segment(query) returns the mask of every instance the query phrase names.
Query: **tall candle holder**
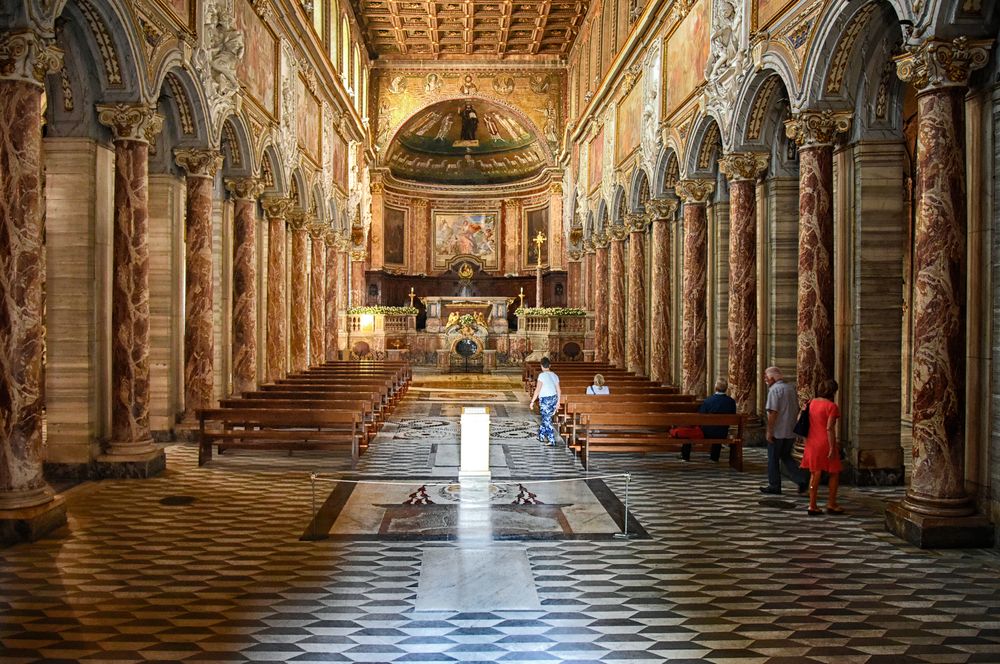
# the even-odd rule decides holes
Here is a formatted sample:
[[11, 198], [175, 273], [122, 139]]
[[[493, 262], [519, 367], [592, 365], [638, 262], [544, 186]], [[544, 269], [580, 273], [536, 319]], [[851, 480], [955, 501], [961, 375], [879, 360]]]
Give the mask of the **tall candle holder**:
[[410, 294], [409, 292], [410, 305], [411, 309], [414, 305], [414, 301], [415, 295], [414, 289], [411, 285]]

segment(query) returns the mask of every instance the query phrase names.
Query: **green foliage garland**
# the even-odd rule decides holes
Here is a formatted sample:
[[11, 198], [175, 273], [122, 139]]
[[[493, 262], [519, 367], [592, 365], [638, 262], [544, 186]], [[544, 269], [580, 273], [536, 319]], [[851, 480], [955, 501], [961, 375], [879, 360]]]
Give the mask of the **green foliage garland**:
[[363, 306], [349, 308], [347, 314], [372, 314], [395, 315], [418, 315], [418, 310], [416, 307], [402, 306]]
[[515, 311], [515, 315], [519, 317], [583, 317], [588, 313], [582, 309], [570, 307], [520, 307]]

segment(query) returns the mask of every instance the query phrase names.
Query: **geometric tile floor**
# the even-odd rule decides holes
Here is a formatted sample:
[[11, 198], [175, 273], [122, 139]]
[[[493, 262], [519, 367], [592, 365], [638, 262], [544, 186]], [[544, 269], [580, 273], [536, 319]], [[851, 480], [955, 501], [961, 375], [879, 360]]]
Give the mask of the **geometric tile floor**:
[[[311, 471], [327, 476], [352, 473], [348, 461], [318, 453], [226, 453], [200, 469], [193, 445], [167, 446], [168, 468], [162, 476], [146, 481], [115, 480], [82, 484], [67, 491], [69, 525], [46, 540], [0, 550], [0, 662], [584, 662], [849, 663], [968, 662], [1000, 663], [1000, 556], [996, 550], [920, 551], [884, 532], [881, 509], [885, 500], [902, 496], [902, 489], [843, 489], [846, 517], [809, 518], [797, 495], [762, 504], [757, 489], [765, 476], [762, 450], [747, 449], [744, 474], [697, 456], [689, 465], [672, 456], [596, 455], [590, 474], [615, 476], [603, 481], [621, 498], [624, 472], [631, 473], [629, 508], [652, 539], [623, 541], [525, 541], [501, 545], [524, 547], [542, 609], [529, 611], [415, 611], [422, 550], [448, 543], [347, 540], [299, 541], [311, 517]], [[456, 379], [443, 387], [423, 388], [417, 383], [354, 472], [366, 478], [450, 475], [447, 447], [456, 443], [457, 429], [441, 425], [440, 436], [411, 436], [416, 421], [449, 419], [439, 407], [464, 390], [473, 403], [478, 395]], [[531, 418], [516, 375], [506, 391], [491, 383], [486, 393], [503, 395], [504, 470], [511, 477], [586, 477], [567, 453], [516, 435]]]

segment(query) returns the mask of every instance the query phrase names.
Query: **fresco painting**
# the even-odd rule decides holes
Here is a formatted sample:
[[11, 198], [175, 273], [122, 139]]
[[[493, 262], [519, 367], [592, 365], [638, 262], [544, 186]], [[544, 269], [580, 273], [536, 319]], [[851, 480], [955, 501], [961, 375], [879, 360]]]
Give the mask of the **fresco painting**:
[[386, 206], [384, 210], [383, 220], [384, 228], [384, 263], [393, 265], [404, 266], [405, 246], [405, 222], [406, 214], [404, 210]]
[[549, 227], [547, 207], [531, 209], [526, 211], [525, 220], [525, 247], [524, 266], [530, 268], [538, 264], [537, 246], [533, 240], [540, 232], [546, 237], [546, 241], [541, 246], [541, 264], [545, 266], [548, 262]]
[[766, 27], [776, 19], [785, 13], [792, 5], [794, 0], [754, 0], [753, 22], [752, 29], [757, 30]]
[[678, 27], [670, 36], [666, 49], [667, 74], [665, 99], [667, 115], [686, 101], [704, 79], [704, 71], [708, 60], [710, 47], [709, 33], [711, 23], [710, 0], [698, 0]]
[[181, 24], [192, 29], [193, 13], [193, 4], [194, 0], [160, 0], [164, 2]]
[[278, 45], [277, 38], [263, 22], [252, 7], [249, 0], [239, 0], [237, 5], [236, 20], [237, 28], [244, 33], [245, 54], [237, 69], [238, 78], [244, 81], [251, 96], [269, 116], [276, 119], [277, 89], [276, 73], [278, 69]]
[[601, 185], [604, 145], [604, 127], [601, 128], [590, 142], [588, 152], [588, 183], [591, 193]]
[[434, 216], [434, 264], [436, 268], [445, 269], [454, 257], [464, 255], [472, 256], [479, 260], [485, 269], [496, 269], [498, 264], [498, 246], [496, 238], [496, 223], [498, 216], [496, 212], [441, 212], [435, 211]]
[[322, 133], [320, 124], [322, 116], [321, 106], [319, 101], [306, 85], [304, 80], [300, 75], [298, 85], [298, 92], [299, 104], [297, 110], [297, 129], [299, 145], [305, 153], [316, 165], [320, 165], [322, 161]]
[[330, 133], [332, 144], [331, 150], [333, 157], [333, 184], [341, 189], [342, 193], [346, 193], [348, 188], [347, 177], [348, 165], [347, 147], [342, 137], [335, 131]]
[[643, 106], [642, 87], [641, 79], [634, 86], [629, 93], [620, 103], [617, 109], [617, 119], [616, 124], [618, 131], [617, 139], [615, 147], [616, 151], [616, 164], [619, 164], [629, 157], [640, 142], [641, 123]]

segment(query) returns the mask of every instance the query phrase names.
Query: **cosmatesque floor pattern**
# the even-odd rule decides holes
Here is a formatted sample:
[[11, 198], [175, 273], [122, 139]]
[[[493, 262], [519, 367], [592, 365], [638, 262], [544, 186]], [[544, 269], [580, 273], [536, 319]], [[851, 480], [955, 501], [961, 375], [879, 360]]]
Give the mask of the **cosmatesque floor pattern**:
[[596, 455], [591, 471], [624, 503], [628, 472], [628, 508], [649, 539], [502, 541], [494, 545], [527, 561], [540, 610], [417, 610], [422, 561], [440, 559], [459, 545], [454, 542], [340, 537], [314, 541], [300, 539], [314, 515], [335, 489], [335, 479], [455, 478], [459, 407], [463, 402], [494, 405], [495, 477], [513, 480], [588, 477], [563, 447], [549, 448], [535, 442], [526, 398], [516, 375], [483, 377], [418, 375], [413, 388], [353, 472], [348, 460], [320, 453], [227, 453], [198, 469], [195, 447], [182, 443], [167, 447], [168, 471], [153, 480], [91, 482], [67, 490], [69, 525], [47, 540], [0, 549], [0, 660], [6, 664], [37, 662], [706, 662], [721, 664], [887, 663], [1000, 663], [1000, 558], [996, 550], [920, 551], [884, 533], [881, 511], [884, 501], [902, 496], [902, 489], [844, 490], [845, 517], [807, 517], [803, 500], [793, 493], [765, 501], [756, 490], [765, 476], [763, 451], [749, 448], [744, 474], [700, 456], [685, 464], [673, 455]]

